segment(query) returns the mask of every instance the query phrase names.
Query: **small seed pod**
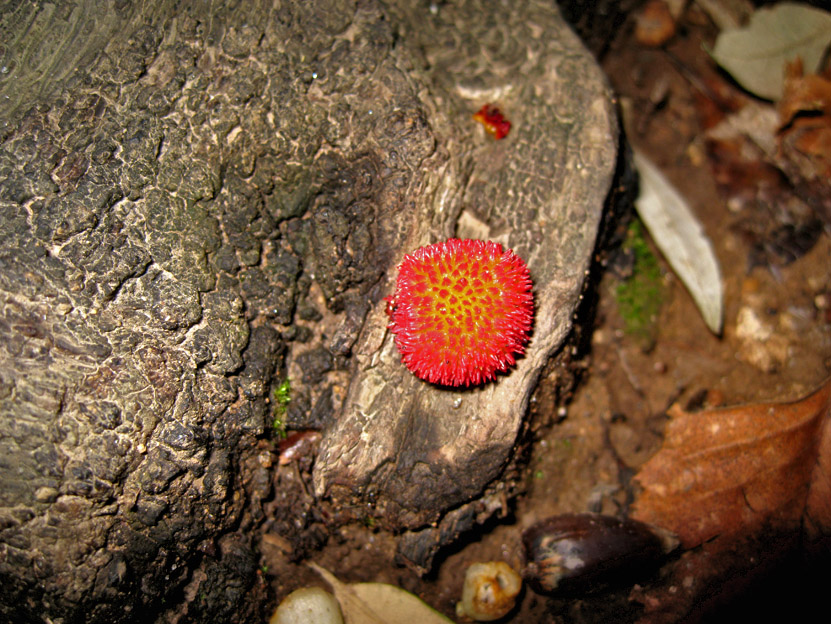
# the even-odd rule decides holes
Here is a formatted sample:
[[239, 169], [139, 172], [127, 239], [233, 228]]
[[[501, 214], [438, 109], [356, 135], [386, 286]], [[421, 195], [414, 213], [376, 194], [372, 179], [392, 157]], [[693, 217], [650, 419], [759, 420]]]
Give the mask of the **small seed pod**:
[[665, 530], [634, 520], [588, 513], [560, 515], [548, 518], [530, 527], [523, 532], [526, 560], [524, 575], [534, 589], [541, 594], [587, 592], [617, 583], [636, 580], [639, 576], [657, 567], [663, 556], [679, 544], [675, 536]]
[[473, 563], [467, 569], [463, 588], [462, 599], [457, 605], [456, 612], [460, 618], [469, 618], [479, 622], [485, 622], [500, 619], [510, 612], [514, 607], [517, 596], [521, 590], [522, 580], [519, 574], [507, 563], [500, 561]]

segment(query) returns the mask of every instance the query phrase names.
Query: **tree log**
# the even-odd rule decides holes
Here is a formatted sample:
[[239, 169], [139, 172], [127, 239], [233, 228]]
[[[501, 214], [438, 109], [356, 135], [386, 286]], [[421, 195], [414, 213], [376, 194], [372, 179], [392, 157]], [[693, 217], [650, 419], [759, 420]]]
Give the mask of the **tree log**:
[[[598, 68], [548, 1], [501, 9], [486, 2], [440, 3], [266, 0], [210, 7], [195, 2], [78, 2], [19, 4], [0, 15], [2, 70], [0, 74], [0, 490], [0, 615], [13, 621], [112, 622], [149, 621], [245, 621], [259, 616], [253, 531], [262, 519], [261, 502], [275, 494], [265, 458], [277, 456], [270, 438], [273, 388], [290, 376], [293, 394], [288, 425], [323, 427], [322, 447], [314, 469], [315, 492], [334, 506], [360, 504], [395, 528], [420, 528], [471, 502], [500, 477], [541, 368], [569, 332], [614, 166], [616, 135], [611, 98]], [[406, 371], [387, 331], [383, 298], [392, 292], [398, 262], [415, 247], [451, 236], [489, 238], [512, 248], [527, 261], [535, 283], [536, 319], [531, 343], [516, 369], [482, 388], [460, 391], [429, 386]], [[471, 119], [472, 114], [488, 101], [499, 105], [514, 125], [508, 138], [494, 142]]]
[[[425, 54], [414, 72], [428, 88], [434, 112], [428, 120], [437, 137], [437, 150], [421, 165], [425, 177], [411, 193], [417, 214], [407, 216], [406, 245], [394, 258], [415, 247], [452, 236], [496, 240], [526, 259], [535, 285], [536, 319], [531, 342], [516, 369], [493, 383], [471, 389], [449, 389], [424, 383], [405, 369], [389, 332], [383, 304], [374, 301], [353, 351], [355, 361], [345, 404], [325, 438], [315, 468], [316, 492], [345, 502], [357, 495], [375, 501], [375, 513], [395, 525], [416, 529], [439, 519], [444, 512], [479, 496], [484, 486], [498, 477], [510, 453], [540, 371], [568, 334], [593, 249], [599, 219], [615, 163], [615, 127], [608, 91], [597, 67], [553, 8], [542, 3], [524, 3], [522, 9], [469, 2], [443, 6], [433, 14], [420, 9], [396, 16], [404, 31], [402, 37]], [[497, 102], [515, 124], [507, 140], [491, 141], [470, 124], [470, 113], [486, 102]], [[395, 267], [386, 265], [379, 291], [389, 295], [394, 289]]]

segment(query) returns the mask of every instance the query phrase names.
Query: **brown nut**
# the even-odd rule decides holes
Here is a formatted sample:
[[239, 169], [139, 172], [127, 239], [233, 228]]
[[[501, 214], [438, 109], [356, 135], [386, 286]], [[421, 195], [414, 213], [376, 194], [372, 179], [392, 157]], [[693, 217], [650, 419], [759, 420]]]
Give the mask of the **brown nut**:
[[586, 513], [550, 517], [526, 529], [523, 534], [526, 557], [525, 577], [538, 593], [548, 594], [556, 592], [586, 592], [619, 582], [630, 581], [634, 583], [638, 576], [657, 567], [665, 554], [677, 546], [678, 541], [670, 532], [638, 521]]

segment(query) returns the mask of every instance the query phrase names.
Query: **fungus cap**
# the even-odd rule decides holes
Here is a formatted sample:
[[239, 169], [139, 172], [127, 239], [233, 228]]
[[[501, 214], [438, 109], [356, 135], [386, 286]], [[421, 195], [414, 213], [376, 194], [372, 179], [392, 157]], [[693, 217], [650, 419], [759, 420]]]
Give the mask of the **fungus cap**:
[[505, 372], [515, 364], [516, 356], [523, 353], [533, 321], [533, 303], [532, 284], [526, 263], [513, 252], [492, 241], [452, 239], [422, 247], [405, 257], [400, 265], [395, 294], [390, 298], [387, 310], [391, 318], [390, 329], [407, 368], [420, 378], [432, 383], [449, 386], [477, 385], [493, 380], [498, 372]]

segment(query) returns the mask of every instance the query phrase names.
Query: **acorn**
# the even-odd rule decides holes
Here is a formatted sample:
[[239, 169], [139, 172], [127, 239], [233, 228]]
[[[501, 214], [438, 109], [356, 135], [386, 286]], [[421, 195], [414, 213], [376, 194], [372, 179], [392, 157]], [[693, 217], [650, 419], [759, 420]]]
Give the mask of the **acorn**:
[[625, 583], [633, 583], [656, 569], [667, 554], [678, 546], [677, 538], [666, 530], [631, 519], [624, 519], [598, 514], [585, 513], [554, 516], [541, 521], [525, 530], [522, 537], [526, 555], [525, 578], [536, 592], [542, 594], [567, 593], [586, 593]]
[[513, 252], [492, 241], [451, 239], [444, 242], [422, 247], [405, 256], [400, 266], [394, 295], [388, 299], [387, 311], [392, 321], [389, 326], [406, 367], [418, 377], [431, 383], [448, 386], [464, 386], [477, 385], [493, 380], [498, 372], [505, 372], [515, 364], [517, 355], [522, 354], [532, 326], [534, 311], [532, 284], [526, 263]]

